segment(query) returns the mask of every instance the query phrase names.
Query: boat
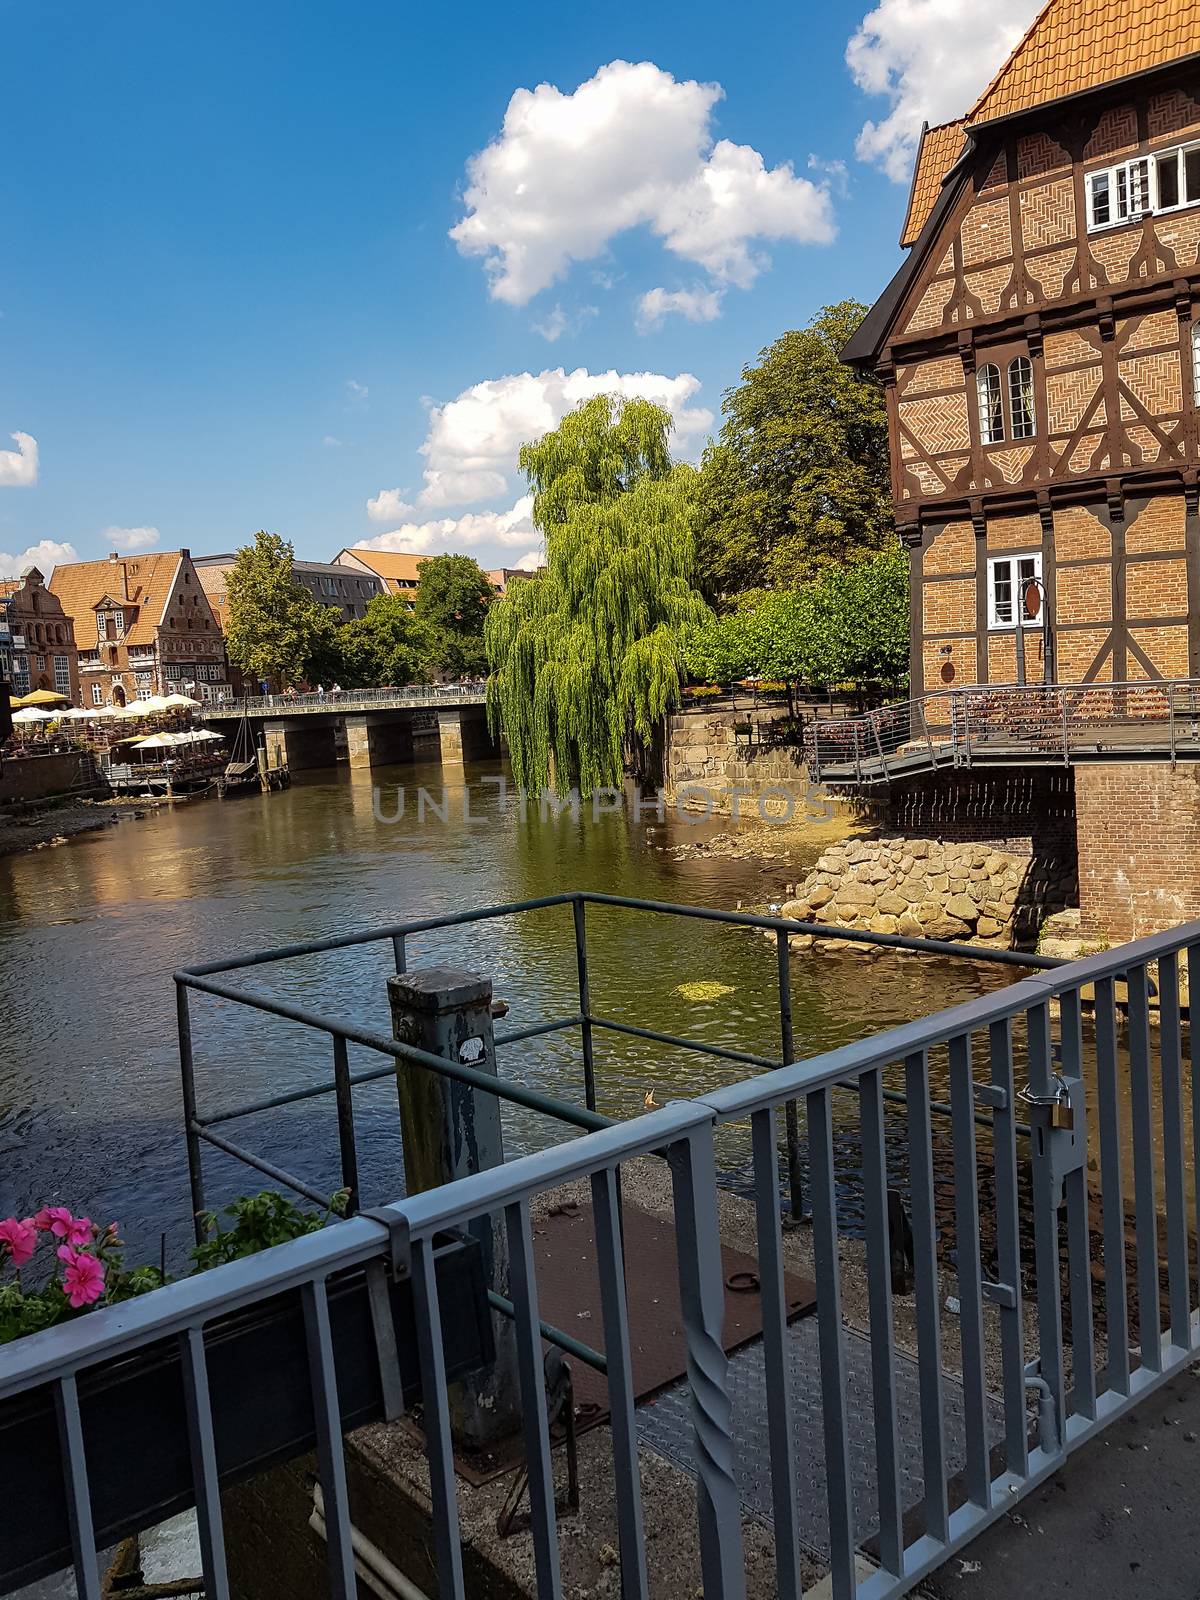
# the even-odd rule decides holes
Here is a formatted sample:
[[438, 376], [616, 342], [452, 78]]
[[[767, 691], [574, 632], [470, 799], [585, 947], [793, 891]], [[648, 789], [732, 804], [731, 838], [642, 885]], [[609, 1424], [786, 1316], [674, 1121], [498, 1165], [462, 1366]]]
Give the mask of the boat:
[[234, 741], [229, 760], [217, 782], [218, 794], [221, 799], [241, 794], [266, 792], [268, 788], [282, 785], [269, 784], [260, 773], [254, 741], [254, 735], [248, 712], [244, 710]]

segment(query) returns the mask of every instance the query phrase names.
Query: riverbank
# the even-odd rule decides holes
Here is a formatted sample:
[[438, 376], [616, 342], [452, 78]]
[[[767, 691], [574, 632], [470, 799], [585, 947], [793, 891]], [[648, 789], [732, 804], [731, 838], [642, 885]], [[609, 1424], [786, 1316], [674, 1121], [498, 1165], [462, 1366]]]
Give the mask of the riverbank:
[[105, 802], [70, 801], [62, 804], [19, 813], [0, 813], [0, 856], [19, 854], [30, 851], [56, 847], [83, 833], [102, 829], [122, 819]]
[[692, 859], [727, 860], [762, 865], [764, 899], [791, 898], [797, 882], [805, 877], [829, 847], [868, 836], [871, 825], [847, 815], [827, 817], [802, 816], [789, 821], [751, 817], [709, 837], [654, 846], [675, 862]]

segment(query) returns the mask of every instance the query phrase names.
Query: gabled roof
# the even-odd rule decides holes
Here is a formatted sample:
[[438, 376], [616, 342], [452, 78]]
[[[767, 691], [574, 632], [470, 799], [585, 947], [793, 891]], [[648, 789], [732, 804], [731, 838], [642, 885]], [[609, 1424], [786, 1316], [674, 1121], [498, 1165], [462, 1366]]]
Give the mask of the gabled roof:
[[903, 247], [913, 244], [919, 236], [933, 208], [944, 180], [962, 153], [965, 140], [965, 118], [936, 126], [923, 128], [914, 169], [907, 212], [901, 233], [900, 243]]
[[974, 127], [1171, 63], [1200, 51], [1200, 0], [1049, 0], [969, 113], [966, 121]]
[[61, 602], [65, 613], [79, 622], [106, 599], [136, 612], [133, 621], [126, 626], [124, 642], [130, 645], [149, 645], [155, 643], [158, 629], [182, 556], [182, 551], [143, 554], [56, 566], [48, 586]]
[[366, 567], [382, 579], [393, 593], [397, 584], [412, 585], [418, 581], [420, 566], [430, 558], [405, 552], [385, 551], [360, 547], [348, 547], [339, 551], [334, 559], [335, 565]]

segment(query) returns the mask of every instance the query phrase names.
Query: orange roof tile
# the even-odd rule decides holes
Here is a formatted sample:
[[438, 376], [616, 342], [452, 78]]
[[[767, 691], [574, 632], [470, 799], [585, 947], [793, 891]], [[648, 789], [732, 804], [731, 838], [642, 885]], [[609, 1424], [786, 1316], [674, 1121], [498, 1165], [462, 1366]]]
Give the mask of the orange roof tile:
[[923, 131], [915, 165], [908, 206], [900, 240], [902, 246], [911, 245], [917, 239], [935, 204], [944, 179], [963, 151], [965, 120], [959, 120], [932, 127], [926, 126]]
[[971, 126], [1010, 115], [1182, 59], [1200, 51], [1200, 0], [1049, 0], [967, 116]]
[[[137, 609], [133, 622], [126, 627], [125, 643], [132, 645], [153, 644], [182, 554], [175, 550], [114, 559], [110, 558], [56, 566], [48, 586], [61, 602], [64, 612], [79, 624], [90, 622], [90, 613], [108, 594]], [[94, 629], [88, 629], [77, 637], [90, 637]]]

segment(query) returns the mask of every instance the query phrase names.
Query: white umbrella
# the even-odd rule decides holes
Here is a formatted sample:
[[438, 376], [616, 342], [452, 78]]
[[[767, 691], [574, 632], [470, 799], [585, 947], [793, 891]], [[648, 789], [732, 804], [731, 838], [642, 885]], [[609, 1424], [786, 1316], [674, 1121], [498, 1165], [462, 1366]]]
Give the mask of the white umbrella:
[[71, 708], [60, 713], [60, 720], [78, 720], [93, 719], [101, 714], [101, 708]]
[[13, 714], [12, 719], [13, 723], [41, 723], [58, 720], [57, 714], [44, 711], [36, 707], [24, 707]]
[[181, 736], [170, 732], [166, 732], [141, 738], [135, 741], [132, 747], [138, 749], [173, 748], [180, 740]]
[[174, 692], [164, 697], [163, 706], [169, 709], [199, 709], [202, 703], [179, 692]]
[[213, 730], [203, 729], [193, 731], [186, 735], [189, 742], [196, 743], [213, 741], [222, 742], [226, 736]]

